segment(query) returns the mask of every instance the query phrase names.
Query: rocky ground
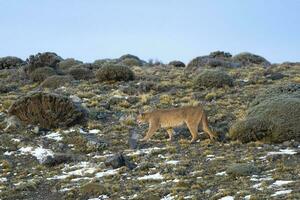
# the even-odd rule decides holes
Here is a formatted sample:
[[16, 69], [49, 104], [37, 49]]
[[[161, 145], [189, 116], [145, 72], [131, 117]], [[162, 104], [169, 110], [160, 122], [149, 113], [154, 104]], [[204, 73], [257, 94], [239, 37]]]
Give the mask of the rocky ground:
[[[289, 83], [300, 83], [300, 65], [285, 64], [268, 67], [263, 66], [231, 67], [221, 69], [233, 78], [232, 86], [195, 88], [194, 78], [197, 72], [191, 72], [179, 67], [158, 64], [153, 66], [130, 66], [135, 75], [134, 81], [100, 82], [93, 78], [86, 80], [75, 80], [69, 85], [59, 87], [50, 92], [66, 95], [79, 102], [90, 112], [87, 126], [78, 125], [67, 128], [59, 128], [51, 130], [34, 127], [24, 127], [15, 131], [4, 132], [5, 124], [1, 125], [0, 138], [0, 199], [101, 199], [161, 199], [165, 200], [180, 199], [300, 199], [300, 141], [295, 139], [279, 143], [267, 143], [259, 141], [243, 143], [229, 138], [229, 128], [235, 121], [243, 118], [250, 104], [258, 94], [273, 86]], [[162, 129], [148, 142], [138, 142], [136, 149], [130, 148], [130, 136], [137, 134], [141, 139], [147, 130], [147, 125], [138, 126], [135, 120], [138, 113], [158, 108], [167, 108], [200, 103], [203, 104], [209, 118], [210, 125], [220, 136], [219, 141], [210, 141], [205, 134], [200, 133], [200, 139], [194, 144], [189, 144], [190, 134], [184, 126], [175, 129], [175, 139], [168, 143], [166, 131]], [[26, 94], [30, 91], [39, 89], [39, 83], [30, 82], [17, 86], [0, 94], [0, 121], [4, 121], [9, 106], [22, 95]], [[134, 169], [123, 166], [115, 169], [105, 163], [110, 158], [117, 153], [122, 153], [127, 160], [136, 165]]]

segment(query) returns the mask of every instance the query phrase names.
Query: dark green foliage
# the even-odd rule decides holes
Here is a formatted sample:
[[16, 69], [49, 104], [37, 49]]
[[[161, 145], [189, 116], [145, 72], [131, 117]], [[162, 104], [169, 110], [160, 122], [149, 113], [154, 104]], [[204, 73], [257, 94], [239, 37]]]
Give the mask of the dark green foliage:
[[262, 140], [266, 142], [272, 142], [276, 143], [281, 142], [292, 139], [300, 141], [300, 98], [291, 95], [284, 94], [274, 98], [269, 98], [250, 108], [246, 117], [244, 120], [236, 122], [230, 129], [230, 137], [233, 139], [237, 139], [243, 142], [247, 142], [259, 140]]
[[84, 63], [81, 61], [76, 60], [73, 58], [69, 58], [64, 60], [63, 60], [58, 63], [58, 67], [60, 71], [61, 70], [63, 72], [67, 72], [71, 67]]
[[195, 87], [208, 88], [218, 87], [222, 87], [226, 85], [231, 86], [233, 86], [233, 79], [226, 73], [222, 71], [218, 70], [206, 70], [198, 75], [195, 79], [194, 81], [194, 85]]
[[27, 74], [28, 74], [32, 73], [35, 69], [43, 67], [50, 67], [55, 69], [58, 67], [58, 63], [63, 60], [63, 59], [56, 54], [52, 52], [46, 52], [44, 53], [39, 53], [35, 55], [31, 55], [27, 60], [28, 66], [27, 64], [26, 70]]
[[231, 58], [232, 56], [229, 52], [219, 51], [214, 51], [216, 52], [211, 52], [209, 56], [215, 58], [222, 58], [226, 59], [227, 58]]
[[252, 54], [253, 53], [244, 52], [246, 53], [241, 53], [236, 55], [233, 57], [233, 61], [241, 63], [243, 66], [255, 64], [257, 65], [261, 65], [266, 67], [271, 65], [269, 61], [268, 61], [264, 58], [258, 55]]
[[49, 67], [40, 67], [42, 68], [38, 68], [31, 73], [30, 72], [30, 76], [29, 74], [31, 80], [35, 82], [41, 82], [45, 80], [47, 78], [51, 76], [56, 75], [56, 71], [53, 68]]
[[0, 58], [0, 70], [3, 69], [7, 69], [15, 67], [18, 67], [26, 64], [23, 60], [17, 57], [9, 56], [5, 57]]
[[3, 93], [7, 93], [13, 91], [17, 89], [17, 85], [15, 84], [11, 84], [5, 83], [1, 81], [0, 84], [0, 94]]
[[125, 65], [130, 67], [133, 66], [141, 66], [142, 64], [143, 63], [139, 60], [132, 58], [125, 58], [127, 59], [123, 59], [121, 63]]
[[22, 123], [26, 124], [30, 124], [37, 125], [43, 128], [50, 128], [68, 127], [72, 126], [76, 124], [85, 124], [86, 120], [87, 113], [78, 105], [74, 104], [69, 98], [55, 94], [50, 93], [38, 92], [34, 92], [27, 95], [19, 97], [11, 106], [8, 111], [9, 115], [14, 115], [20, 119]]
[[68, 73], [76, 80], [89, 80], [95, 77], [94, 73], [93, 72], [90, 68], [91, 68], [91, 65], [89, 64], [80, 64], [82, 65], [78, 65], [71, 67], [73, 68], [69, 69], [69, 71]]
[[235, 177], [240, 176], [248, 176], [253, 175], [259, 173], [260, 170], [254, 165], [253, 164], [241, 163], [237, 163], [239, 164], [234, 164], [228, 167], [228, 170], [227, 168], [226, 173], [230, 175]]
[[47, 78], [42, 82], [40, 86], [43, 88], [48, 88], [55, 89], [59, 87], [63, 86], [67, 84], [69, 84], [74, 80], [72, 76], [66, 75], [60, 76], [62, 75], [53, 75], [55, 76], [51, 76]]
[[122, 65], [105, 65], [97, 71], [96, 76], [97, 79], [102, 82], [105, 81], [127, 81], [134, 80], [134, 72], [127, 67]]
[[168, 65], [176, 67], [183, 67], [184, 69], [185, 65], [183, 62], [175, 60], [175, 61], [168, 62], [170, 63]]

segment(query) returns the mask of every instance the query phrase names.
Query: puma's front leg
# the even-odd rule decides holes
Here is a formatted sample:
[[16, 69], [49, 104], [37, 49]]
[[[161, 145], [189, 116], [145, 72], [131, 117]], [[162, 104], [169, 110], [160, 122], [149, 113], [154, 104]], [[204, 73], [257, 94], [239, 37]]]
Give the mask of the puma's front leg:
[[146, 132], [146, 136], [142, 139], [142, 141], [146, 141], [150, 139], [152, 137], [159, 127], [156, 123], [150, 122], [149, 125], [149, 129], [147, 133]]
[[168, 128], [167, 131], [167, 132], [169, 136], [170, 137], [166, 140], [168, 141], [172, 141], [173, 137], [173, 129], [172, 128]]

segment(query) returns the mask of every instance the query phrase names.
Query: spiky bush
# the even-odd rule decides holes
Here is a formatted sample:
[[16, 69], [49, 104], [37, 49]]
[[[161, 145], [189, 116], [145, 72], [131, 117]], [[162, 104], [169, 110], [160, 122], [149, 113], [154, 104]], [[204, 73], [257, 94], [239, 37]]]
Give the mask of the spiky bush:
[[194, 85], [197, 89], [198, 87], [203, 88], [209, 88], [218, 87], [222, 87], [226, 85], [231, 86], [233, 86], [233, 79], [225, 72], [218, 70], [206, 70], [198, 75], [194, 80]]
[[47, 78], [51, 76], [56, 75], [56, 71], [53, 68], [49, 67], [40, 67], [42, 68], [38, 68], [31, 73], [30, 72], [30, 76], [29, 74], [31, 80], [35, 82], [41, 82], [45, 80]]
[[74, 66], [70, 69], [69, 70], [68, 74], [72, 76], [75, 80], [89, 80], [95, 77], [94, 73], [93, 72], [89, 67], [91, 67], [91, 65], [90, 64], [86, 65], [88, 64], [82, 64]]
[[134, 66], [141, 66], [142, 64], [143, 63], [139, 60], [132, 58], [125, 58], [127, 59], [123, 59], [121, 62], [121, 64], [131, 67]]
[[175, 61], [168, 62], [170, 63], [168, 65], [176, 67], [180, 67], [178, 68], [183, 67], [184, 69], [185, 65], [183, 62], [175, 60]]
[[97, 71], [96, 76], [97, 79], [102, 82], [105, 81], [127, 81], [134, 80], [134, 72], [127, 67], [122, 65], [105, 65]]
[[21, 66], [26, 64], [23, 60], [17, 57], [9, 56], [5, 57], [0, 58], [0, 70], [3, 69], [7, 69]]
[[71, 67], [84, 63], [82, 61], [76, 60], [73, 58], [68, 58], [64, 60], [63, 60], [58, 63], [58, 67], [60, 71], [61, 69], [61, 71], [66, 73]]
[[68, 127], [72, 126], [76, 124], [81, 124], [86, 122], [86, 118], [87, 114], [80, 106], [73, 103], [69, 98], [55, 94], [50, 93], [38, 92], [34, 92], [24, 96], [17, 99], [11, 106], [8, 111], [9, 115], [13, 115], [19, 118], [23, 124], [28, 124], [37, 125], [44, 128], [49, 128]]
[[248, 142], [252, 141], [261, 140], [270, 143], [276, 143], [285, 141], [293, 139], [300, 142], [300, 98], [295, 97], [291, 95], [281, 95], [274, 99], [267, 99], [263, 101], [257, 105], [252, 107], [248, 110], [246, 118], [233, 124], [230, 129], [230, 136], [232, 139], [239, 140], [243, 142]]
[[233, 61], [241, 63], [243, 66], [256, 64], [257, 65], [261, 65], [266, 67], [271, 65], [271, 63], [267, 60], [261, 56], [246, 52], [245, 53], [241, 53], [236, 55], [232, 58], [233, 60]]
[[72, 76], [68, 75], [62, 75], [64, 76], [58, 75], [53, 75], [55, 76], [51, 76], [44, 80], [40, 85], [42, 88], [48, 88], [55, 89], [57, 88], [71, 83], [74, 78]]
[[39, 53], [35, 55], [31, 55], [27, 60], [28, 66], [27, 64], [26, 71], [28, 74], [32, 73], [35, 69], [43, 67], [48, 67], [56, 69], [58, 67], [58, 63], [63, 59], [56, 54], [52, 52], [46, 52], [44, 53]]

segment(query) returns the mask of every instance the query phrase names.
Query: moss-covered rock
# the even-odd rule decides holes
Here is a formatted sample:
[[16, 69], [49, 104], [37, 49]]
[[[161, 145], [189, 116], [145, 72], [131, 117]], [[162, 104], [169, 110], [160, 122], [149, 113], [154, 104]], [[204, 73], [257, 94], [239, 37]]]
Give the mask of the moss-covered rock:
[[9, 56], [4, 57], [0, 58], [0, 70], [3, 69], [7, 69], [21, 66], [27, 64], [23, 60], [17, 57]]
[[106, 65], [102, 67], [97, 71], [96, 76], [97, 79], [102, 82], [105, 81], [127, 81], [134, 80], [134, 72], [127, 67], [122, 65]]
[[184, 68], [185, 66], [185, 64], [184, 63], [180, 61], [175, 60], [168, 63], [170, 64], [167, 65], [171, 66], [178, 67], [180, 68], [180, 67]]
[[35, 69], [43, 67], [50, 67], [55, 69], [58, 67], [58, 63], [63, 60], [62, 58], [55, 53], [51, 52], [47, 52], [43, 53], [39, 53], [35, 55], [31, 55], [27, 60], [28, 65], [27, 66], [25, 71], [29, 74], [33, 72]]
[[280, 96], [262, 101], [258, 104], [250, 108], [246, 117], [244, 120], [238, 121], [230, 128], [230, 137], [233, 139], [237, 139], [243, 142], [248, 142], [252, 141], [261, 140], [269, 143], [272, 142], [276, 143], [281, 142], [292, 139], [300, 141], [300, 98], [290, 95], [285, 94]]
[[45, 80], [47, 78], [51, 76], [56, 75], [56, 71], [53, 68], [49, 67], [40, 67], [42, 68], [38, 68], [31, 73], [30, 72], [30, 76], [29, 74], [31, 80], [35, 82], [41, 82]]
[[19, 97], [10, 107], [8, 111], [10, 116], [14, 115], [20, 119], [22, 123], [26, 124], [30, 124], [37, 125], [44, 128], [48, 128], [67, 127], [77, 124], [82, 124], [86, 122], [86, 118], [87, 114], [83, 108], [78, 105], [73, 103], [69, 98], [55, 94], [50, 93], [38, 92], [34, 92], [27, 95]]
[[233, 86], [233, 79], [225, 72], [218, 70], [206, 70], [198, 75], [195, 79], [194, 81], [194, 85], [197, 89], [197, 87], [205, 88], [222, 87], [226, 85], [231, 86]]
[[261, 56], [253, 54], [248, 52], [244, 52], [236, 55], [231, 59], [234, 61], [240, 63], [244, 66], [256, 64], [254, 65], [261, 65], [267, 67], [271, 65], [271, 63], [267, 60]]
[[42, 88], [48, 88], [55, 89], [57, 88], [71, 83], [74, 79], [73, 77], [69, 75], [65, 75], [61, 76], [62, 75], [53, 75], [55, 76], [51, 76], [45, 79], [40, 85]]

